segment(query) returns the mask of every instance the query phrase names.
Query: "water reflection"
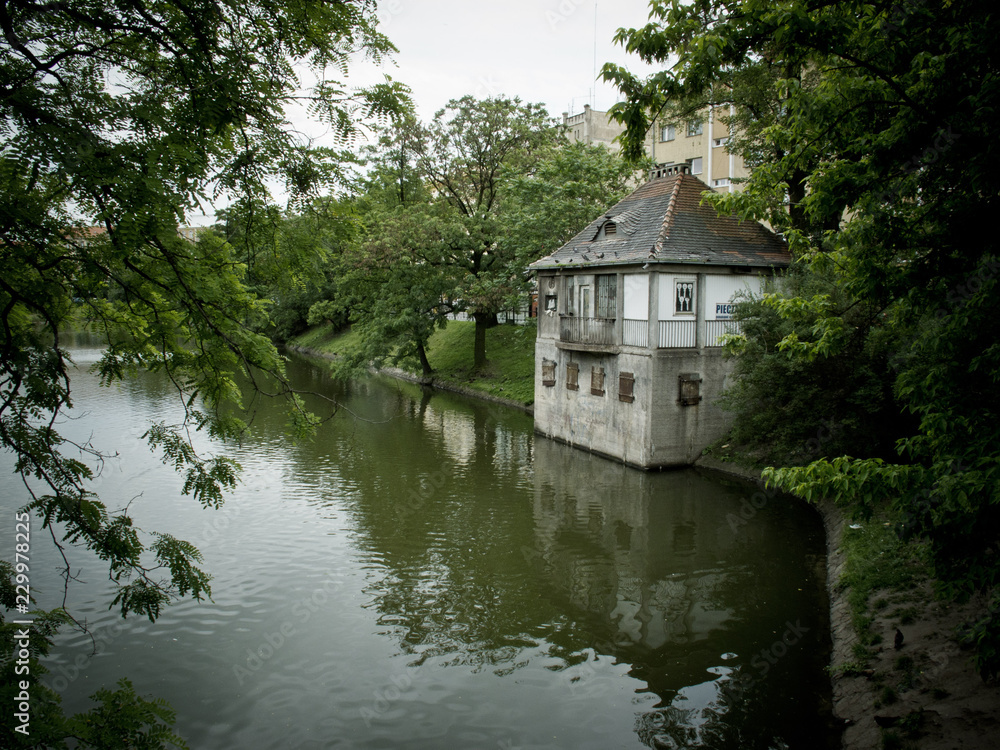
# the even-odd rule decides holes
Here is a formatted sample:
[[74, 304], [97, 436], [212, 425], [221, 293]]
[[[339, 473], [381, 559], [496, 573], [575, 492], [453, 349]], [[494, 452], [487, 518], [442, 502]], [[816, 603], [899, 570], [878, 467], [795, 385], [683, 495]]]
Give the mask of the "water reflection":
[[[192, 747], [216, 748], [665, 747], [764, 748], [827, 746], [824, 665], [828, 656], [822, 532], [817, 518], [801, 506], [775, 498], [743, 515], [748, 491], [692, 472], [646, 474], [532, 436], [530, 417], [501, 407], [376, 378], [336, 385], [325, 370], [293, 360], [288, 373], [297, 387], [320, 391], [345, 407], [309, 442], [292, 444], [284, 437], [284, 415], [270, 403], [259, 406], [250, 438], [228, 448], [244, 467], [244, 483], [219, 512], [203, 512], [177, 493], [178, 479], [127, 432], [141, 431], [151, 418], [177, 420], [179, 402], [164, 381], [151, 376], [109, 391], [84, 374], [73, 379], [79, 407], [97, 420], [97, 438], [123, 453], [101, 490], [115, 507], [144, 492], [134, 508], [139, 524], [188, 538], [203, 549], [214, 586], [214, 602], [173, 606], [154, 627], [130, 624], [65, 692], [69, 704], [128, 673], [141, 691], [171, 701]], [[79, 609], [101, 628], [112, 622], [104, 589], [80, 587]], [[53, 668], [70, 666], [75, 654], [67, 648], [53, 656]], [[330, 402], [312, 396], [308, 404], [322, 414]], [[82, 421], [65, 429], [94, 429]]]

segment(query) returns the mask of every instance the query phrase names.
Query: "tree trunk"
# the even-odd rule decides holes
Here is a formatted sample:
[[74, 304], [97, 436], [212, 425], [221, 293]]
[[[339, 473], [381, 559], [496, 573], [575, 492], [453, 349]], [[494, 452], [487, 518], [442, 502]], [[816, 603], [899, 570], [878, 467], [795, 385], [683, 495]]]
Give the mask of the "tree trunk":
[[491, 317], [494, 322], [497, 316], [484, 313], [478, 313], [472, 313], [475, 324], [474, 352], [473, 369], [476, 371], [480, 370], [486, 363], [486, 332], [487, 328], [491, 327]]
[[422, 370], [422, 374], [424, 378], [430, 378], [433, 374], [433, 370], [427, 357], [424, 341], [420, 340], [417, 340], [416, 345], [418, 355]]

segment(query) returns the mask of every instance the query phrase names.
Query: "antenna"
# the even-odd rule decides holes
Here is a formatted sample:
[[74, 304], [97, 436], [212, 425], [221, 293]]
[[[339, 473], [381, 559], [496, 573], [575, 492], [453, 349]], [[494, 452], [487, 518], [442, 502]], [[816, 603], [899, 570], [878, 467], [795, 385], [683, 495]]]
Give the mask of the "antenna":
[[594, 86], [591, 104], [592, 108], [596, 109], [596, 84], [597, 76], [596, 72], [597, 64], [597, 14], [598, 4], [595, 0], [594, 11], [594, 41], [593, 64], [593, 74]]

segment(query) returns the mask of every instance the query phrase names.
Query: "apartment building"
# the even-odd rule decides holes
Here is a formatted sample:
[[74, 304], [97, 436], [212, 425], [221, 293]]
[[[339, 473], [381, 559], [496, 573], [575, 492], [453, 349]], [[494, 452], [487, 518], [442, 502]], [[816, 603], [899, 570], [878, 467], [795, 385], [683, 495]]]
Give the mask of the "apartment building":
[[[731, 132], [722, 118], [731, 113], [731, 107], [708, 107], [693, 118], [682, 120], [673, 120], [662, 117], [656, 119], [647, 133], [645, 150], [655, 164], [675, 164], [687, 162], [691, 165], [691, 173], [716, 191], [731, 191], [741, 189], [735, 180], [749, 175], [741, 157], [726, 151]], [[563, 112], [563, 122], [569, 140], [591, 144], [598, 143], [613, 148], [617, 147], [616, 139], [624, 130], [624, 126], [610, 119], [607, 112], [595, 110], [585, 104], [583, 112], [572, 115]]]

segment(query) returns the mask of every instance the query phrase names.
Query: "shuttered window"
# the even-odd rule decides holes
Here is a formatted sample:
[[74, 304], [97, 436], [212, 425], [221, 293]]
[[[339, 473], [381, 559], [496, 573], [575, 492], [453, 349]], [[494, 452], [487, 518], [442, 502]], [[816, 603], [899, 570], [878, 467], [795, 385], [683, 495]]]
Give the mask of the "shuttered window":
[[630, 403], [634, 402], [634, 374], [630, 372], [621, 372], [619, 376], [619, 401]]
[[617, 276], [613, 274], [596, 275], [597, 289], [597, 318], [614, 319], [617, 315]]
[[604, 387], [604, 379], [605, 375], [604, 368], [602, 367], [593, 366], [591, 376], [591, 395], [604, 396], [605, 392]]
[[542, 382], [543, 386], [550, 387], [554, 386], [556, 381], [555, 378], [556, 361], [543, 360], [542, 367]]
[[574, 362], [567, 363], [566, 372], [567, 372], [566, 379], [566, 386], [567, 390], [575, 391], [579, 390], [578, 380], [579, 370], [579, 364]]

